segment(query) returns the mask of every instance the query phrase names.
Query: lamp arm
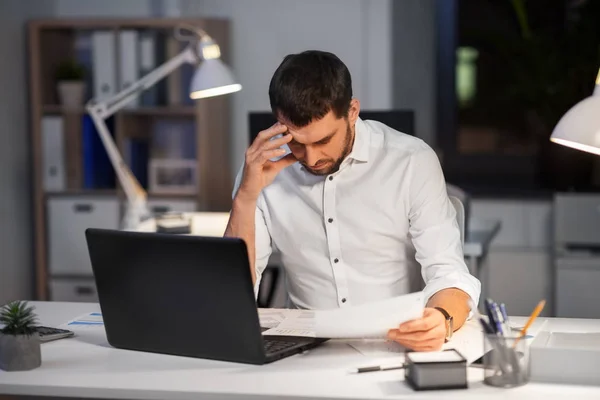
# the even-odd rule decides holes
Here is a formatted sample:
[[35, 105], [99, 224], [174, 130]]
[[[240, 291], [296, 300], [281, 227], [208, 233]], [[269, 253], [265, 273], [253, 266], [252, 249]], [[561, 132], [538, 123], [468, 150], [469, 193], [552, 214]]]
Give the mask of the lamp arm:
[[176, 56], [166, 62], [138, 80], [129, 87], [110, 98], [98, 101], [91, 100], [87, 107], [90, 112], [92, 107], [97, 115], [105, 119], [117, 112], [131, 100], [142, 92], [148, 89], [185, 63], [194, 63], [199, 60], [191, 44], [184, 50]]
[[191, 44], [179, 54], [138, 80], [128, 88], [107, 99], [96, 101], [92, 99], [86, 107], [95, 125], [101, 140], [128, 200], [128, 213], [134, 213], [133, 220], [129, 217], [130, 221], [125, 222], [125, 229], [133, 229], [146, 212], [146, 193], [130, 169], [124, 161], [106, 125], [105, 120], [115, 113], [143, 91], [149, 88], [185, 63], [195, 63], [198, 59]]

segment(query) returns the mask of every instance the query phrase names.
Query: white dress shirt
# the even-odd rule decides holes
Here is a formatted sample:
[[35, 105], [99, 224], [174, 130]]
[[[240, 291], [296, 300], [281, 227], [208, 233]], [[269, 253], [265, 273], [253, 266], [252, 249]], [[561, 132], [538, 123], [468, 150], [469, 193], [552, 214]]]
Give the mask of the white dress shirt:
[[[315, 176], [305, 170], [299, 162], [282, 170], [270, 185], [263, 189], [257, 203], [256, 216], [256, 274], [258, 283], [273, 250], [280, 253], [287, 277], [287, 286], [290, 298], [298, 308], [327, 309], [357, 305], [409, 293], [423, 288], [426, 300], [441, 289], [452, 287], [462, 289], [478, 304], [481, 283], [470, 274], [464, 261], [459, 228], [455, 218], [455, 210], [447, 195], [444, 177], [436, 153], [420, 139], [394, 130], [379, 122], [358, 119], [355, 126], [355, 138], [352, 150], [337, 172], [326, 176]], [[234, 194], [241, 179], [240, 170]]]

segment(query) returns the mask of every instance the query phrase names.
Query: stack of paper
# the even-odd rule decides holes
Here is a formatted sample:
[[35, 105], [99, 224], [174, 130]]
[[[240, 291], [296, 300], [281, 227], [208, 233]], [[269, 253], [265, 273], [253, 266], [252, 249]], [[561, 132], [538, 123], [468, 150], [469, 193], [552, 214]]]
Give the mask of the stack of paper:
[[330, 338], [385, 338], [389, 330], [398, 327], [401, 323], [422, 317], [424, 309], [424, 297], [422, 291], [390, 299], [341, 309], [323, 310], [298, 310], [264, 309], [259, 310], [261, 326], [271, 328], [262, 335], [315, 337]]

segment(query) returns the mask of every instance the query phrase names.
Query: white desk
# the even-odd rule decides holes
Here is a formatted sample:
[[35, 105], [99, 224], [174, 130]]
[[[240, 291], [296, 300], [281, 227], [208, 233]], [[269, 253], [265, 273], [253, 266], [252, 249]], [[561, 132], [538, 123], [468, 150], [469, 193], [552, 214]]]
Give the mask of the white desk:
[[[31, 371], [7, 373], [0, 371], [0, 394], [44, 396], [142, 399], [252, 399], [265, 398], [294, 399], [398, 399], [410, 398], [479, 399], [573, 399], [600, 398], [600, 388], [594, 387], [537, 384], [531, 383], [515, 389], [499, 389], [483, 385], [481, 370], [469, 369], [470, 389], [436, 392], [413, 392], [403, 381], [403, 371], [389, 371], [355, 375], [347, 373], [347, 368], [371, 364], [371, 360], [355, 351], [343, 342], [333, 341], [302, 355], [298, 355], [263, 366], [255, 366], [114, 349], [108, 345], [104, 331], [42, 344], [42, 367]], [[34, 302], [41, 322], [50, 325], [58, 325], [84, 313], [99, 310], [98, 305], [81, 303], [56, 303]], [[553, 319], [548, 322], [558, 327], [600, 332], [600, 320], [567, 320]]]

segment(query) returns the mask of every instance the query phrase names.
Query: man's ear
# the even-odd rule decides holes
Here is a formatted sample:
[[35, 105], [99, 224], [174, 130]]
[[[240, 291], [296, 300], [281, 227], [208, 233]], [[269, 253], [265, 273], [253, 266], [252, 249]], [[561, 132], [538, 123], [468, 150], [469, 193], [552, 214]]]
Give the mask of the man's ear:
[[354, 125], [355, 123], [358, 118], [360, 110], [360, 103], [358, 99], [354, 98], [351, 100], [350, 107], [348, 113], [348, 119], [351, 125]]

